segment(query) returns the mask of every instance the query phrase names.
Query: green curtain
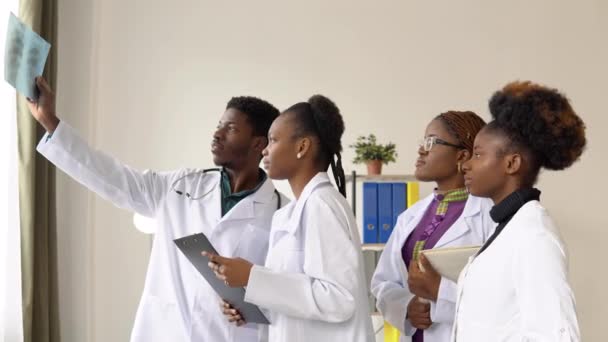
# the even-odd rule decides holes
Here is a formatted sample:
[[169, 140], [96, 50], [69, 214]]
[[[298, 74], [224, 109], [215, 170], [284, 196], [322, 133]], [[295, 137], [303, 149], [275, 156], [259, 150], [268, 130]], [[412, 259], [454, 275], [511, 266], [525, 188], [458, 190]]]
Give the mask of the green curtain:
[[[20, 202], [23, 314], [24, 342], [51, 342], [60, 341], [59, 326], [57, 263], [57, 249], [55, 197], [55, 168], [35, 151], [38, 141], [44, 132], [30, 114], [24, 97], [19, 95], [17, 99], [17, 108], [19, 171], [19, 186]], [[19, 17], [52, 45], [44, 74], [50, 85], [55, 89], [56, 79], [57, 41], [57, 0], [20, 0], [19, 9]]]

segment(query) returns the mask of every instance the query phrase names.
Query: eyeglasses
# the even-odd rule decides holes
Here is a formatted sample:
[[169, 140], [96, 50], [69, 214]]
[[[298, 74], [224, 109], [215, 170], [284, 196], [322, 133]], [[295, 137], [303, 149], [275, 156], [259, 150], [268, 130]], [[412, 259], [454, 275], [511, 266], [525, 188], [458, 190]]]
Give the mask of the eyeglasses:
[[450, 143], [443, 140], [434, 136], [430, 136], [423, 139], [419, 142], [419, 147], [421, 148], [426, 152], [430, 152], [433, 147], [436, 144], [448, 146], [460, 149], [465, 149], [465, 146]]

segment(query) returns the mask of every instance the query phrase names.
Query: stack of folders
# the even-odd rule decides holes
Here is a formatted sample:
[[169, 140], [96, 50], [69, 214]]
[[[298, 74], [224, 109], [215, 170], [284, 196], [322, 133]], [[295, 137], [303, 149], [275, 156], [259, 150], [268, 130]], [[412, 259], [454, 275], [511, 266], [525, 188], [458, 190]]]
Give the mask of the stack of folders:
[[482, 246], [462, 246], [458, 247], [442, 248], [423, 250], [422, 252], [436, 271], [444, 277], [456, 282], [457, 282], [461, 272], [469, 261], [471, 257], [478, 253], [481, 247]]
[[363, 182], [363, 230], [362, 235], [364, 244], [382, 244], [387, 242], [397, 221], [398, 216], [419, 199], [419, 184], [416, 182]]

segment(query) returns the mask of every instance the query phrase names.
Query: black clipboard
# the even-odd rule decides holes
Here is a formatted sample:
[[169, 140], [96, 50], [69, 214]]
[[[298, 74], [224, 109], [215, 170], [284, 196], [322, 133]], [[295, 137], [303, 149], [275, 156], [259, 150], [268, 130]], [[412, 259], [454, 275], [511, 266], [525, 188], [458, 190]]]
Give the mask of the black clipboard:
[[237, 309], [246, 323], [270, 324], [260, 309], [255, 305], [244, 301], [245, 293], [245, 288], [233, 288], [226, 285], [222, 280], [218, 279], [213, 271], [208, 265], [209, 259], [201, 254], [204, 251], [218, 254], [206, 236], [202, 233], [192, 235], [173, 240], [174, 242], [181, 251], [220, 297]]

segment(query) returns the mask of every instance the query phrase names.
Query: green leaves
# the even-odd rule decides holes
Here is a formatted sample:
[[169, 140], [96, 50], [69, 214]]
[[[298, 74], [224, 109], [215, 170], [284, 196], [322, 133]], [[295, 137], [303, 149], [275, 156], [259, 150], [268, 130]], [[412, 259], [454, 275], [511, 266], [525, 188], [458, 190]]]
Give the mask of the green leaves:
[[390, 142], [386, 145], [378, 144], [376, 137], [373, 133], [368, 136], [358, 136], [356, 143], [348, 146], [355, 149], [356, 156], [353, 160], [353, 163], [357, 164], [364, 163], [371, 160], [381, 160], [384, 164], [388, 164], [390, 162], [395, 162], [395, 157], [397, 157], [396, 146]]

